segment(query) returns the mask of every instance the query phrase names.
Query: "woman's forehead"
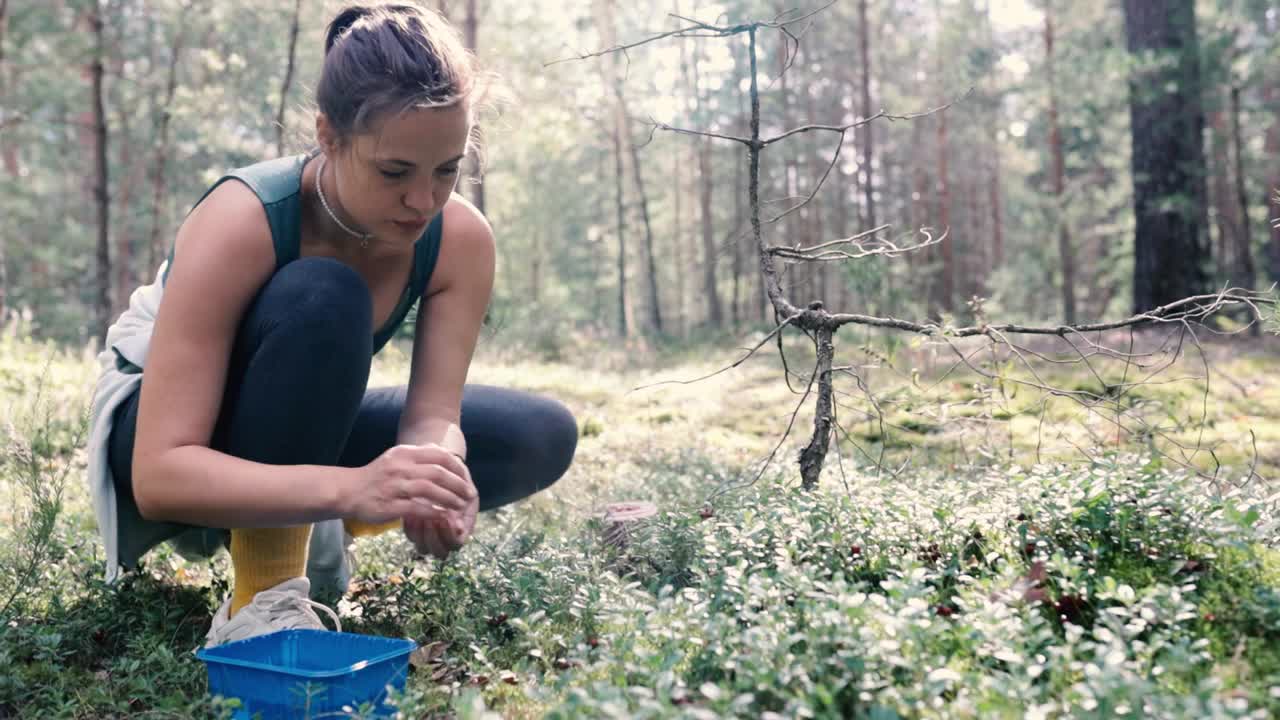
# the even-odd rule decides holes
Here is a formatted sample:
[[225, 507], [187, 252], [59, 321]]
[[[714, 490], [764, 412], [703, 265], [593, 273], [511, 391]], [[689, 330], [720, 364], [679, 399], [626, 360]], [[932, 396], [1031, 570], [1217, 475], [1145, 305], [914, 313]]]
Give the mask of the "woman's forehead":
[[418, 108], [388, 116], [374, 131], [359, 138], [375, 159], [399, 159], [419, 164], [444, 162], [465, 152], [470, 131], [471, 119], [467, 108], [462, 104], [445, 108]]

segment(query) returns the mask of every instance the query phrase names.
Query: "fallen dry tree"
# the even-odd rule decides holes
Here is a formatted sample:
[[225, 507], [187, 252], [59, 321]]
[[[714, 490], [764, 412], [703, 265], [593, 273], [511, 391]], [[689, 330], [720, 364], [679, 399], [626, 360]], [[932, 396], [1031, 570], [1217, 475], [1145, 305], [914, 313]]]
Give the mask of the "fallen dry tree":
[[[1045, 326], [983, 321], [964, 326], [833, 311], [819, 301], [797, 303], [783, 291], [782, 273], [789, 264], [847, 262], [878, 256], [897, 257], [945, 242], [947, 233], [920, 228], [918, 242], [901, 244], [883, 238], [887, 225], [808, 247], [767, 242], [764, 229], [813, 201], [838, 163], [847, 133], [873, 122], [911, 120], [946, 111], [950, 104], [915, 114], [891, 114], [884, 110], [842, 125], [806, 125], [762, 138], [756, 38], [762, 30], [783, 33], [789, 52], [783, 72], [791, 65], [804, 33], [791, 30], [831, 5], [807, 13], [787, 12], [765, 21], [718, 25], [672, 14], [681, 27], [647, 38], [562, 60], [583, 60], [631, 50], [663, 39], [748, 37], [750, 114], [749, 135], [738, 135], [677, 127], [650, 121], [650, 136], [658, 130], [743, 145], [748, 153], [749, 230], [757, 248], [763, 283], [774, 313], [775, 327], [736, 361], [713, 375], [739, 366], [772, 341], [777, 344], [788, 384], [797, 379], [804, 388], [780, 441], [749, 478], [717, 488], [715, 495], [758, 480], [792, 432], [801, 410], [813, 401], [813, 432], [798, 456], [803, 489], [816, 488], [834, 437], [844, 437], [881, 473], [897, 474], [902, 468], [889, 465], [885, 441], [876, 453], [861, 447], [839, 422], [840, 412], [852, 409], [840, 400], [861, 397], [869, 408], [860, 417], [879, 425], [879, 437], [886, 438], [884, 406], [857, 365], [836, 365], [836, 332], [844, 326], [862, 326], [913, 334], [944, 345], [955, 358], [943, 378], [962, 367], [974, 373], [1002, 395], [1010, 388], [1025, 387], [1044, 394], [1039, 422], [1043, 430], [1050, 398], [1066, 398], [1113, 425], [1116, 437], [1145, 437], [1148, 450], [1216, 482], [1224, 482], [1215, 449], [1204, 445], [1202, 434], [1193, 443], [1179, 439], [1172, 430], [1150, 420], [1132, 399], [1136, 388], [1167, 382], [1204, 380], [1201, 423], [1207, 415], [1211, 370], [1200, 333], [1235, 334], [1278, 315], [1275, 293], [1235, 288], [1189, 297], [1117, 321]], [[760, 192], [761, 153], [803, 133], [826, 133], [836, 137], [829, 163], [807, 196], [775, 215], [763, 219]], [[792, 370], [781, 338], [788, 329], [805, 334], [814, 349], [814, 364], [803, 374]], [[1036, 365], [1080, 367], [1096, 385], [1089, 387], [1055, 385]], [[1169, 379], [1158, 377], [1181, 359], [1189, 346], [1198, 350], [1204, 375]], [[1228, 333], [1205, 325], [1203, 321], [1227, 311], [1246, 313], [1248, 323]], [[1134, 350], [1136, 330], [1169, 329], [1155, 350]], [[1104, 334], [1127, 330], [1127, 349], [1104, 340]], [[1110, 379], [1100, 366], [1104, 361], [1121, 363], [1120, 379]], [[1035, 346], [1035, 338], [1052, 338], [1062, 347], [1058, 351]], [[836, 388], [836, 378], [849, 378], [857, 389], [856, 395]], [[1252, 460], [1244, 481], [1257, 477], [1258, 456], [1255, 441]], [[1202, 452], [1213, 458], [1213, 470], [1202, 470], [1195, 461]], [[984, 318], [980, 299], [974, 298], [975, 317]], [[1087, 448], [1076, 448], [1087, 458]]]

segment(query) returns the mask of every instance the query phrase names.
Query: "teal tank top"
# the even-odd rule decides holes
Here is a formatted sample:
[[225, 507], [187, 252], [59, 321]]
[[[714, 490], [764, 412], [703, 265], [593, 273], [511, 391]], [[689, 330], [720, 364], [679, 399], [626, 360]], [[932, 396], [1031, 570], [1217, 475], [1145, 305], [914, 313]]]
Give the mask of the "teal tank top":
[[[193, 207], [197, 206], [215, 189], [227, 180], [238, 180], [250, 188], [263, 204], [270, 228], [276, 259], [276, 272], [299, 257], [302, 213], [301, 188], [303, 169], [312, 155], [302, 154], [263, 162], [231, 171], [213, 184]], [[443, 226], [443, 214], [441, 210], [415, 244], [411, 276], [399, 302], [384, 326], [374, 331], [373, 346], [375, 355], [392, 338], [426, 288], [438, 257]], [[172, 249], [164, 277], [165, 281], [174, 259]]]

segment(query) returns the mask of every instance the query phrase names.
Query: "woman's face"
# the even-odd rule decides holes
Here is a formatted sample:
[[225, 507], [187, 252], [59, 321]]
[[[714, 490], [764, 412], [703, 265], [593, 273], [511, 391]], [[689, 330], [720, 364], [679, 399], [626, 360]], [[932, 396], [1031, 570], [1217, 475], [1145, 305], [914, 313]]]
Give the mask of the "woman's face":
[[321, 122], [321, 144], [330, 158], [329, 187], [336, 187], [341, 212], [360, 229], [391, 245], [411, 244], [418, 239], [428, 224], [445, 206], [456, 184], [460, 163], [466, 151], [470, 128], [470, 115], [465, 103], [447, 108], [413, 109], [384, 119], [369, 132], [353, 136], [348, 143], [339, 146], [332, 137], [326, 138], [325, 122]]

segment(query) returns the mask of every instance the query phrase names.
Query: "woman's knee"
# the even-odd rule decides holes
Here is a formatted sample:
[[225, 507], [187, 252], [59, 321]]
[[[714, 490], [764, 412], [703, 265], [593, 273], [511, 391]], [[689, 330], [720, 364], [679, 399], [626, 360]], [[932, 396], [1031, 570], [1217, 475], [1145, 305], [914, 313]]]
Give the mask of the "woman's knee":
[[323, 343], [326, 338], [345, 340], [353, 336], [372, 335], [372, 300], [365, 282], [355, 270], [332, 258], [308, 257], [289, 262], [273, 276], [261, 292], [249, 313], [273, 332], [290, 331], [304, 335], [313, 343]]
[[551, 484], [563, 476], [571, 464], [576, 451], [579, 434], [577, 420], [569, 409], [557, 400], [541, 397], [535, 416], [528, 426], [535, 437], [531, 438], [534, 445], [533, 453], [537, 456], [541, 488]]

